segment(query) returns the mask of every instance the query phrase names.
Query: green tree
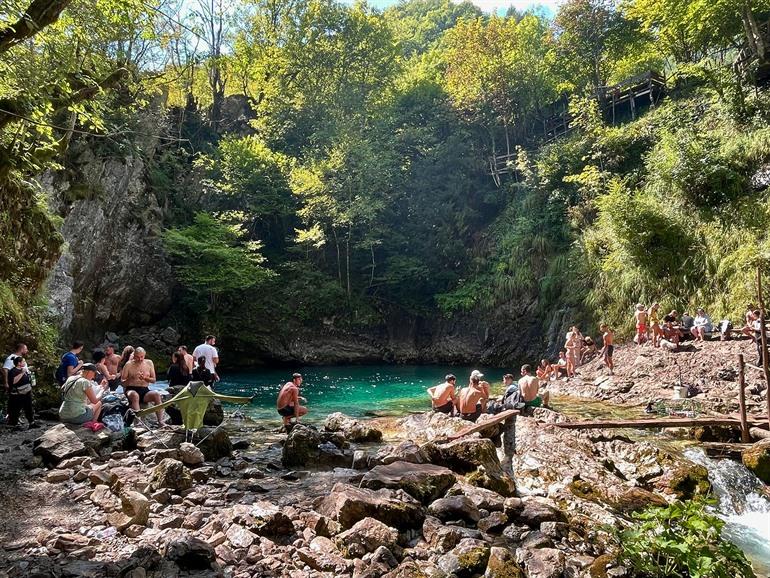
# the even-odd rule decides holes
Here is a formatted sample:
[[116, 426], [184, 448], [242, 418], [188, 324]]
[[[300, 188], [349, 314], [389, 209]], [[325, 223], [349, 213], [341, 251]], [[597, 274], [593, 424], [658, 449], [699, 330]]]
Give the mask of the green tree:
[[193, 225], [179, 229], [169, 229], [164, 232], [164, 244], [175, 268], [177, 279], [189, 291], [199, 296], [205, 296], [210, 314], [216, 312], [220, 298], [224, 295], [235, 293], [251, 288], [269, 278], [273, 274], [263, 266], [264, 260], [260, 252], [260, 245], [252, 241], [243, 243], [240, 239], [243, 232], [229, 226], [224, 225], [208, 214], [199, 213], [195, 216]]

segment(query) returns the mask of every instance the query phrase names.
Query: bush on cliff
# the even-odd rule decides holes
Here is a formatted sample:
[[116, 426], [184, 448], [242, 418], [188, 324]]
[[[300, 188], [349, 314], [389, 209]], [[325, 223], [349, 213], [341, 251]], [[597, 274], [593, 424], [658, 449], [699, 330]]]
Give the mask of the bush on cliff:
[[656, 578], [751, 578], [755, 576], [750, 564], [741, 550], [721, 537], [721, 531], [725, 523], [707, 511], [709, 503], [703, 498], [685, 502], [678, 501], [664, 508], [654, 507], [633, 515], [638, 524], [616, 533], [620, 549], [619, 562], [632, 569], [635, 575]]

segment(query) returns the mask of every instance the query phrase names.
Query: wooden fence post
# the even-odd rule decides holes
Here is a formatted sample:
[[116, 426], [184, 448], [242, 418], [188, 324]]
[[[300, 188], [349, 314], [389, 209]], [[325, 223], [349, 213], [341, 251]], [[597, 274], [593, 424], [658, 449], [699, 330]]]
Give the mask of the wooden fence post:
[[770, 428], [770, 368], [768, 364], [767, 335], [765, 324], [765, 312], [762, 289], [761, 274], [761, 265], [757, 265], [757, 289], [760, 314], [760, 334], [762, 353], [762, 365], [766, 388], [766, 396], [768, 419], [768, 425]]
[[744, 372], [745, 368], [744, 354], [738, 354], [739, 374], [739, 403], [741, 427], [741, 439], [743, 443], [750, 443], [751, 439], [747, 418], [745, 394], [745, 376]]

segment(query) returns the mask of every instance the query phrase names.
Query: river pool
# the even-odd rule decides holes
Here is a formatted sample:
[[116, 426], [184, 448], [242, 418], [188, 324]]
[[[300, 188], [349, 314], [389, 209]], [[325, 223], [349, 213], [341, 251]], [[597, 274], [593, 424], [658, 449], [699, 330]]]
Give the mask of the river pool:
[[[484, 372], [486, 380], [498, 388], [502, 385], [502, 375], [510, 370], [493, 369], [480, 367], [393, 365], [364, 365], [360, 366], [326, 366], [297, 368], [304, 378], [300, 394], [306, 398], [310, 412], [305, 420], [311, 422], [320, 422], [330, 413], [339, 411], [355, 417], [403, 415], [415, 411], [424, 411], [431, 407], [426, 389], [444, 381], [445, 374], [452, 373], [458, 377], [458, 385], [465, 385], [473, 368]], [[235, 395], [255, 396], [254, 402], [243, 409], [245, 413], [257, 420], [281, 421], [275, 409], [276, 397], [283, 383], [291, 379], [292, 370], [279, 369], [260, 369], [251, 371], [228, 374], [215, 386], [215, 391]]]

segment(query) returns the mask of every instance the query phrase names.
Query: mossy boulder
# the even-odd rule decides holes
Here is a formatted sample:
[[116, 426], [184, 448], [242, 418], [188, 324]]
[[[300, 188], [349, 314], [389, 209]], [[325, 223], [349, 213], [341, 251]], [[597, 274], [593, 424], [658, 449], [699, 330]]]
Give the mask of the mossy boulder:
[[491, 475], [482, 465], [466, 477], [466, 481], [471, 485], [480, 488], [489, 490], [505, 497], [509, 497], [515, 494], [516, 489], [514, 480], [510, 477], [502, 473], [494, 471]]
[[668, 486], [680, 500], [687, 500], [691, 499], [695, 496], [708, 494], [711, 489], [711, 484], [708, 477], [708, 471], [704, 466], [693, 464], [689, 464], [681, 467], [674, 471], [669, 480]]
[[742, 454], [742, 460], [744, 465], [766, 484], [770, 484], [770, 439], [765, 439], [755, 443], [750, 447], [744, 450]]
[[691, 435], [697, 440], [703, 442], [735, 442], [740, 441], [740, 430], [738, 427], [722, 426], [702, 426], [691, 429]]
[[490, 553], [484, 578], [525, 578], [525, 574], [521, 567], [517, 564], [512, 551], [507, 548], [499, 547], [492, 547]]
[[441, 557], [438, 562], [439, 568], [447, 574], [459, 578], [470, 578], [484, 572], [490, 556], [490, 547], [485, 541], [470, 538], [462, 539], [459, 544], [448, 553]]
[[592, 578], [608, 578], [608, 569], [612, 568], [616, 563], [616, 557], [610, 554], [603, 554], [596, 558], [589, 568], [589, 576]]
[[600, 501], [602, 494], [593, 483], [580, 479], [576, 479], [568, 484], [568, 488], [572, 494], [582, 499], [594, 502]]

